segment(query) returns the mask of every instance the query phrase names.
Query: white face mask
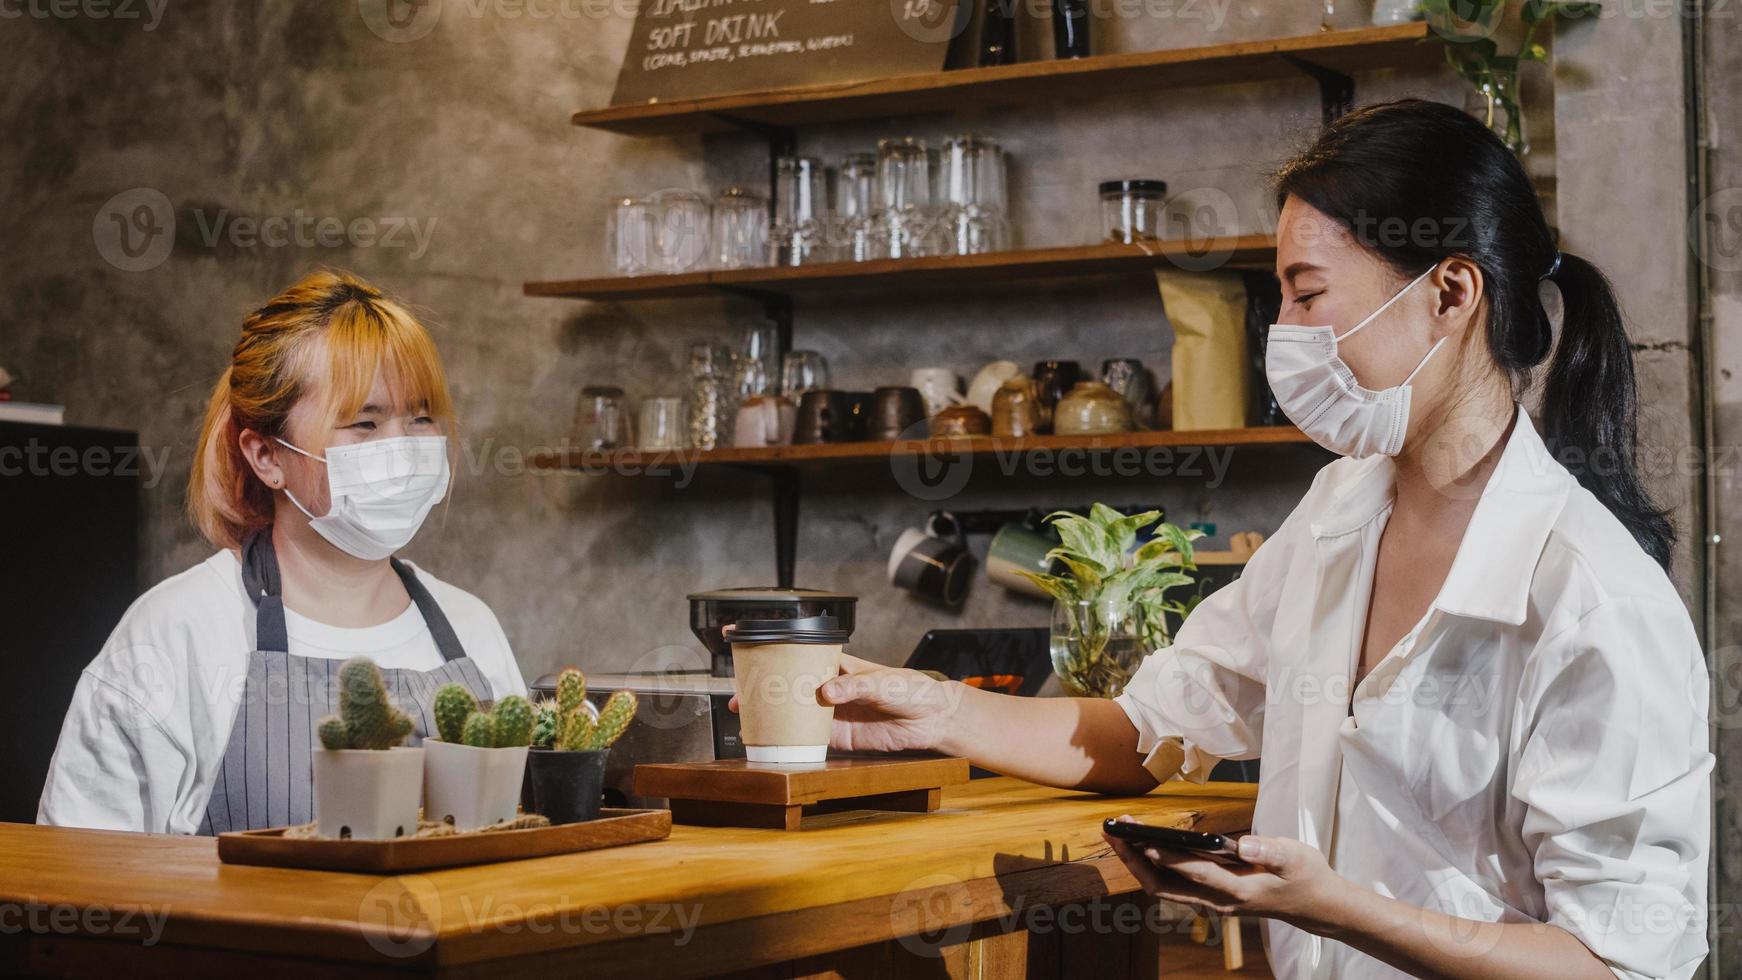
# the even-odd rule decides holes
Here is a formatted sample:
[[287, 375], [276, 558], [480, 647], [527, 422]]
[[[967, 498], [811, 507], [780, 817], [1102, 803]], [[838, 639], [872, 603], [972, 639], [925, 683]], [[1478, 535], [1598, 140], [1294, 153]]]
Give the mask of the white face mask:
[[1401, 450], [1408, 423], [1412, 381], [1447, 338], [1437, 341], [1407, 378], [1397, 386], [1377, 391], [1362, 387], [1338, 353], [1338, 344], [1369, 324], [1434, 271], [1431, 267], [1353, 328], [1338, 336], [1332, 326], [1272, 325], [1266, 347], [1266, 372], [1271, 389], [1284, 413], [1308, 436], [1326, 449], [1343, 456], [1361, 458], [1376, 454], [1395, 455]]
[[403, 436], [330, 447], [324, 459], [278, 438], [285, 447], [326, 464], [329, 490], [329, 513], [316, 518], [286, 490], [293, 504], [310, 518], [310, 526], [335, 547], [363, 560], [380, 560], [390, 556], [413, 539], [432, 507], [445, 497], [450, 479], [447, 438]]

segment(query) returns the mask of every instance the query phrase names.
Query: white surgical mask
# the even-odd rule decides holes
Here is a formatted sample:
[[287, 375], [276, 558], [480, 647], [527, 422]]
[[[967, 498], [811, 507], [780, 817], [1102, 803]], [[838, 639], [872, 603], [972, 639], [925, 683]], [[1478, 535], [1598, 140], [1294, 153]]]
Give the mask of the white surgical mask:
[[404, 436], [330, 447], [324, 459], [278, 438], [285, 447], [326, 464], [329, 490], [329, 509], [327, 515], [315, 517], [286, 489], [286, 495], [310, 520], [310, 526], [333, 546], [363, 560], [380, 560], [391, 556], [413, 538], [433, 506], [445, 497], [450, 479], [447, 438], [439, 436], [425, 437]]
[[1332, 326], [1272, 325], [1266, 345], [1266, 373], [1272, 391], [1284, 413], [1308, 436], [1326, 449], [1343, 456], [1361, 458], [1376, 454], [1396, 455], [1402, 448], [1409, 417], [1412, 381], [1447, 338], [1437, 341], [1404, 381], [1396, 386], [1376, 391], [1362, 387], [1338, 353], [1338, 344], [1369, 324], [1434, 271], [1431, 267], [1355, 326], [1339, 336]]

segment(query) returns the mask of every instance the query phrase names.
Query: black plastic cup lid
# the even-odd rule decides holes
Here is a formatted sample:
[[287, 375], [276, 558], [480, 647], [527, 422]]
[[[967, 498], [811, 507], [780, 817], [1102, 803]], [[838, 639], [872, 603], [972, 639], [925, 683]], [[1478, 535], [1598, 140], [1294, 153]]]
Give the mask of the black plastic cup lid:
[[845, 644], [852, 630], [840, 628], [838, 620], [834, 616], [823, 614], [814, 617], [739, 621], [726, 637], [731, 644], [761, 644], [782, 643], [805, 644]]
[[1167, 183], [1161, 180], [1153, 179], [1126, 179], [1101, 182], [1099, 186], [1099, 193], [1103, 195], [1118, 193], [1129, 193], [1133, 192], [1165, 194], [1167, 190]]

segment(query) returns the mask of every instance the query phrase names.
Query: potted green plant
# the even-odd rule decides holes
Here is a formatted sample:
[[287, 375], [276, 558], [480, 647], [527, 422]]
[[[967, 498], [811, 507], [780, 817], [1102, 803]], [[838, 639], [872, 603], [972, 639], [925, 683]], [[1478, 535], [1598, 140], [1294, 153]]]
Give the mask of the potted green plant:
[[1495, 35], [1502, 31], [1509, 0], [1421, 0], [1419, 7], [1426, 14], [1435, 37], [1444, 44], [1448, 64], [1474, 87], [1473, 97], [1467, 107], [1520, 157], [1530, 150], [1524, 129], [1518, 78], [1520, 69], [1525, 63], [1547, 61], [1547, 47], [1537, 39], [1539, 31], [1561, 19], [1575, 19], [1600, 13], [1600, 4], [1570, 0], [1526, 0], [1518, 5], [1519, 30], [1504, 33], [1520, 35], [1514, 54], [1503, 54]]
[[587, 702], [585, 676], [579, 669], [567, 668], [559, 675], [555, 702], [540, 705], [533, 748], [528, 758], [535, 809], [554, 825], [581, 822], [598, 817], [602, 800], [604, 772], [610, 746], [623, 734], [638, 708], [634, 693], [622, 689], [611, 694], [602, 709], [595, 709]]
[[1050, 648], [1055, 671], [1067, 691], [1075, 696], [1112, 697], [1120, 693], [1144, 656], [1170, 644], [1166, 614], [1187, 615], [1195, 601], [1170, 599], [1169, 591], [1195, 582], [1185, 571], [1194, 568], [1192, 542], [1202, 535], [1164, 522], [1155, 528], [1151, 540], [1137, 547], [1138, 532], [1161, 519], [1158, 510], [1128, 516], [1097, 502], [1087, 516], [1058, 511], [1047, 518], [1062, 540], [1047, 556], [1065, 566], [1063, 575], [1019, 572], [1054, 598]]
[[462, 684], [448, 683], [438, 690], [432, 705], [439, 737], [424, 739], [425, 777], [424, 819], [447, 823], [464, 832], [515, 818], [535, 723], [535, 710], [525, 698], [514, 694], [501, 699], [492, 710], [482, 709], [471, 691]]
[[415, 726], [410, 718], [392, 704], [378, 667], [365, 657], [345, 661], [339, 672], [339, 714], [322, 719], [317, 729], [322, 748], [313, 752], [313, 802], [318, 835], [329, 837], [361, 839], [388, 839], [416, 833], [423, 772], [423, 750], [402, 745]]

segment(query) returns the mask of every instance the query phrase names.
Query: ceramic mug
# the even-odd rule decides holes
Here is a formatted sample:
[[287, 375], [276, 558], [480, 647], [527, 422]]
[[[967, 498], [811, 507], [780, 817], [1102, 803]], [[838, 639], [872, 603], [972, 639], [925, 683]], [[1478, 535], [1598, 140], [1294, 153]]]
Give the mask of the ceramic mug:
[[1131, 427], [1129, 408], [1123, 397], [1105, 384], [1098, 381], [1080, 381], [1057, 404], [1054, 410], [1054, 433], [1061, 435], [1086, 435], [1115, 433], [1129, 431]]
[[1081, 378], [1081, 367], [1077, 362], [1065, 360], [1038, 361], [1033, 373], [1040, 411], [1042, 432], [1053, 431], [1053, 414], [1056, 406], [1073, 388]]
[[888, 576], [891, 584], [934, 602], [949, 606], [959, 606], [965, 598], [973, 569], [973, 557], [967, 546], [960, 524], [950, 512], [940, 511], [929, 515], [924, 528], [911, 528], [902, 532], [892, 550], [888, 564]]
[[778, 395], [759, 395], [751, 398], [739, 407], [735, 420], [733, 442], [734, 447], [762, 447], [787, 444], [791, 442], [796, 418], [796, 409], [790, 402]]
[[1006, 380], [1023, 375], [1022, 368], [1017, 363], [1006, 360], [992, 362], [984, 366], [975, 376], [969, 387], [965, 402], [979, 409], [990, 417], [992, 413], [992, 402], [997, 391]]
[[991, 417], [974, 406], [962, 405], [949, 408], [930, 420], [930, 433], [933, 438], [984, 436], [991, 434]]
[[875, 402], [875, 397], [872, 392], [862, 391], [849, 391], [843, 393], [847, 399], [848, 409], [847, 433], [841, 441], [859, 442], [871, 439], [872, 419]]
[[1024, 377], [1017, 377], [1005, 381], [994, 397], [992, 416], [992, 432], [994, 436], [1010, 438], [1036, 435], [1039, 430], [1039, 408], [1032, 381]]
[[960, 379], [953, 369], [939, 367], [917, 368], [910, 373], [909, 385], [920, 392], [925, 402], [925, 414], [928, 418], [936, 415], [952, 405], [958, 405], [964, 403]]
[[846, 392], [822, 389], [806, 391], [797, 409], [792, 439], [794, 444], [830, 443], [851, 441], [852, 417], [852, 405]]
[[1133, 427], [1137, 429], [1147, 429], [1155, 427], [1154, 404], [1155, 396], [1152, 375], [1138, 359], [1121, 358], [1108, 360], [1103, 363], [1100, 380], [1122, 396], [1127, 403]]
[[914, 387], [888, 386], [877, 388], [874, 394], [875, 404], [868, 438], [884, 441], [925, 438], [926, 404], [921, 391]]
[[1042, 598], [1050, 597], [1043, 589], [1017, 572], [1025, 571], [1040, 574], [1050, 574], [1053, 563], [1049, 552], [1060, 543], [1055, 536], [1025, 523], [1016, 522], [1003, 525], [991, 539], [986, 564], [987, 577], [992, 582], [1011, 591]]

